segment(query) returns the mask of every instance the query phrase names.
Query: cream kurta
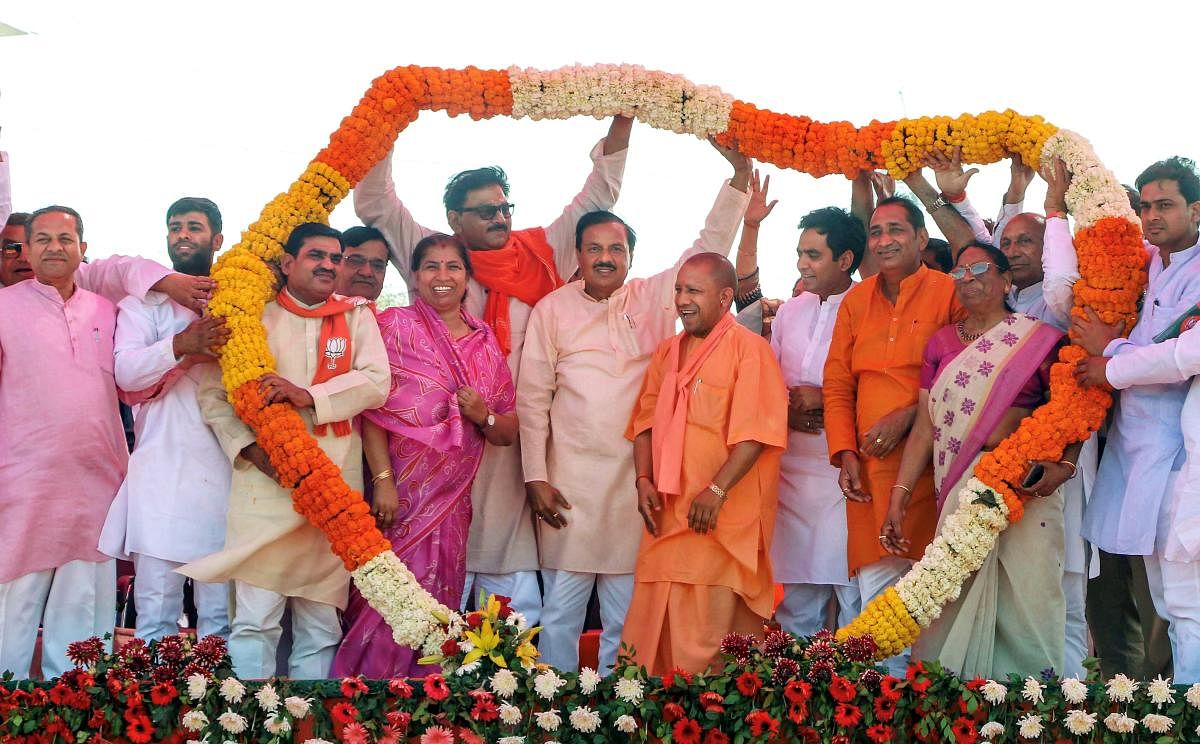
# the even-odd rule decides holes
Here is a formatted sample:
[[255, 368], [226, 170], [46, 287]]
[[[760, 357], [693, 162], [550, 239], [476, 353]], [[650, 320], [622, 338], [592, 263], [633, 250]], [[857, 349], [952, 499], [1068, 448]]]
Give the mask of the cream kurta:
[[[281, 487], [238, 454], [255, 439], [252, 430], [237, 418], [221, 384], [217, 367], [208, 368], [197, 393], [203, 414], [234, 466], [223, 551], [186, 565], [179, 571], [202, 582], [237, 580], [287, 596], [295, 596], [345, 608], [350, 576], [322, 533], [294, 511], [290, 491]], [[347, 314], [352, 350], [352, 370], [318, 385], [310, 384], [316, 370], [321, 318], [304, 318], [290, 313], [273, 302], [267, 305], [262, 316], [278, 374], [308, 391], [314, 399], [314, 409], [299, 409], [311, 434], [313, 424], [351, 419], [364, 410], [378, 407], [386, 398], [391, 381], [387, 356], [373, 312], [368, 306], [356, 307]], [[362, 445], [356, 423], [352, 435], [337, 437], [330, 426], [317, 441], [353, 489], [362, 490]]]
[[560, 530], [538, 524], [541, 567], [586, 573], [624, 574], [633, 572], [641, 533], [634, 480], [633, 447], [623, 436], [651, 355], [662, 341], [674, 335], [676, 316], [673, 300], [674, 279], [682, 262], [701, 252], [728, 254], [750, 196], [726, 184], [722, 188], [699, 236], [671, 268], [647, 278], [630, 280], [604, 302], [587, 296], [582, 280], [570, 283], [543, 298], [533, 310], [526, 333], [518, 385], [517, 405], [524, 481], [546, 480], [560, 491], [573, 508], [565, 514], [568, 526]]
[[[487, 444], [472, 491], [473, 517], [468, 543], [467, 571], [471, 572], [499, 574], [538, 569], [538, 557], [531, 513], [525, 498], [521, 465], [521, 454], [518, 446], [499, 447]], [[392, 262], [413, 291], [409, 260], [418, 241], [435, 231], [418, 223], [397, 196], [392, 178], [392, 158], [390, 153], [354, 187], [354, 209], [363, 222], [382, 231], [389, 244]], [[591, 151], [593, 167], [582, 188], [557, 219], [546, 226], [546, 241], [553, 247], [556, 267], [561, 277], [570, 278], [577, 266], [574, 245], [574, 229], [579, 218], [590, 211], [611, 209], [616, 202], [622, 181], [627, 149], [604, 156], [602, 139]], [[515, 382], [518, 377], [522, 348], [532, 308], [514, 297], [509, 302], [511, 352], [507, 360]], [[487, 289], [472, 278], [463, 306], [475, 317], [482, 317]]]

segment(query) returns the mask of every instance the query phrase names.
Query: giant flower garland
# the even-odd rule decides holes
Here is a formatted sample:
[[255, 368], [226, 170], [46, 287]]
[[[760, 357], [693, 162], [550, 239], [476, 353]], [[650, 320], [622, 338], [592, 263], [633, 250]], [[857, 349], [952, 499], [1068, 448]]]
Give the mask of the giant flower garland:
[[[1066, 201], [1075, 217], [1081, 279], [1075, 289], [1077, 311], [1092, 306], [1104, 319], [1133, 318], [1144, 277], [1140, 232], [1119, 183], [1078, 135], [1013, 111], [877, 122], [862, 127], [770, 112], [678, 76], [631, 66], [602, 65], [554, 70], [399, 67], [379, 77], [296, 182], [267, 205], [260, 216], [213, 268], [218, 287], [210, 309], [227, 320], [232, 335], [220, 358], [224, 383], [238, 415], [253, 428], [286, 487], [292, 488], [296, 510], [325, 533], [365, 598], [388, 621], [398, 642], [436, 653], [459, 620], [422, 589], [379, 532], [360, 494], [349, 488], [289, 405], [265, 405], [254, 381], [275, 368], [259, 316], [273, 294], [273, 275], [266, 262], [278, 260], [289, 231], [303, 221], [327, 221], [328, 213], [389, 150], [398, 135], [424, 109], [481, 119], [500, 115], [536, 119], [626, 115], [662, 129], [703, 137], [711, 135], [751, 157], [816, 176], [882, 168], [901, 178], [916, 169], [928, 152], [961, 146], [966, 162], [988, 164], [1015, 153], [1031, 164], [1061, 157], [1074, 177]], [[907, 577], [868, 606], [839, 636], [872, 635], [884, 657], [907, 647], [984, 560], [1003, 528], [1022, 516], [1021, 501], [1014, 490], [1029, 459], [1058, 459], [1065, 445], [1083, 439], [1098, 427], [1110, 398], [1105, 392], [1077, 387], [1069, 367], [1083, 351], [1074, 345], [1063, 350], [1052, 372], [1051, 399], [981, 461], [970, 484], [957, 496], [963, 505]]]

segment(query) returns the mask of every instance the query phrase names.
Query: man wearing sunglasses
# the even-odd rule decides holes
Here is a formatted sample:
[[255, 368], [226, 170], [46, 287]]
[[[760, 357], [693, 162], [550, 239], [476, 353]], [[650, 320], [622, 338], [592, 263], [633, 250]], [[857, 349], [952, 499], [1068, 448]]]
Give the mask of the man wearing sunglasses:
[[[474, 271], [465, 300], [465, 309], [491, 325], [516, 377], [532, 305], [558, 287], [576, 270], [575, 225], [585, 213], [613, 208], [621, 188], [632, 119], [615, 116], [606, 137], [591, 151], [593, 169], [580, 191], [558, 218], [545, 227], [512, 230], [513, 202], [509, 200], [509, 185], [503, 169], [493, 166], [462, 172], [449, 179], [443, 198], [449, 229], [469, 247]], [[538, 559], [532, 515], [526, 502], [519, 447], [495, 447], [487, 445], [472, 493], [474, 512], [468, 543], [466, 600], [479, 590], [511, 597], [513, 606], [536, 626], [542, 603], [537, 579]], [[355, 208], [360, 220], [381, 232], [390, 248], [391, 261], [411, 288], [410, 257], [417, 242], [436, 231], [418, 223], [397, 197], [392, 179], [391, 154], [369, 172], [354, 190]]]

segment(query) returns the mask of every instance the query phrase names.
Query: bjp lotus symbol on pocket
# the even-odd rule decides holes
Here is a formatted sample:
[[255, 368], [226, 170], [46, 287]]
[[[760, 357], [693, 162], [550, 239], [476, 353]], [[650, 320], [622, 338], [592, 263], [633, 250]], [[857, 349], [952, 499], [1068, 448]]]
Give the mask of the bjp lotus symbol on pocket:
[[337, 360], [344, 356], [347, 345], [347, 339], [344, 337], [332, 337], [327, 340], [325, 352], [325, 356], [328, 360], [326, 369], [333, 370], [337, 368]]

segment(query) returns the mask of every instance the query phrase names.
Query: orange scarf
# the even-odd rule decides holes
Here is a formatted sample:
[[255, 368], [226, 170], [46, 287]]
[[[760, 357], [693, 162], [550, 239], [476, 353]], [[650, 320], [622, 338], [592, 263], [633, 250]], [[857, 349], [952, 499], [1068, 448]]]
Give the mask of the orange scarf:
[[[304, 308], [283, 288], [277, 294], [276, 301], [281, 307], [295, 315], [306, 318], [322, 318], [318, 347], [318, 356], [316, 368], [311, 384], [316, 385], [350, 371], [352, 357], [351, 338], [345, 314], [357, 306], [369, 304], [363, 297], [343, 297], [334, 293], [324, 304], [314, 308]], [[348, 436], [351, 432], [350, 421], [330, 422], [335, 436]], [[323, 436], [326, 432], [326, 425], [314, 423], [313, 430], [314, 436]]]
[[494, 250], [472, 250], [471, 257], [475, 279], [489, 291], [482, 318], [492, 328], [505, 357], [511, 352], [511, 324], [509, 316], [509, 298], [513, 297], [532, 307], [539, 300], [563, 284], [555, 267], [553, 249], [546, 241], [544, 228], [533, 228], [510, 233], [510, 240], [504, 247]]
[[734, 325], [733, 314], [726, 313], [697, 347], [690, 353], [684, 369], [679, 369], [681, 345], [686, 333], [677, 334], [670, 341], [670, 348], [664, 362], [667, 370], [660, 387], [654, 413], [652, 428], [652, 447], [656, 488], [663, 494], [680, 495], [686, 421], [692, 395], [692, 382], [700, 368], [713, 352], [722, 338]]

